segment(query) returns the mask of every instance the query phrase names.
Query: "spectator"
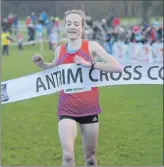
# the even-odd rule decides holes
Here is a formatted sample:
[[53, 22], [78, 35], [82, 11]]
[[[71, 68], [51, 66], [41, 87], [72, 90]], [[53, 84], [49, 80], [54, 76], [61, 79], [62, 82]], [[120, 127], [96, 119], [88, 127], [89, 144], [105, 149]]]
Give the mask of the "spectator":
[[18, 51], [22, 51], [23, 49], [23, 35], [19, 30], [16, 37], [17, 39], [18, 47]]
[[29, 35], [28, 41], [34, 41], [35, 39], [35, 29], [33, 24], [29, 24], [28, 27], [28, 37]]
[[136, 26], [133, 27], [132, 32], [131, 38], [130, 41], [132, 42], [139, 43], [143, 43], [143, 41], [144, 39], [142, 34], [141, 31], [140, 27], [136, 25]]
[[43, 25], [47, 25], [46, 24], [48, 20], [48, 13], [47, 15], [46, 11], [43, 11], [41, 14], [41, 20], [43, 21]]
[[37, 20], [37, 18], [34, 11], [33, 13], [32, 11], [31, 16], [32, 23], [35, 27]]
[[52, 15], [47, 25], [47, 35], [49, 38], [49, 34], [50, 36], [52, 29], [54, 28], [55, 20], [55, 19]]
[[49, 37], [49, 49], [55, 51], [56, 46], [57, 48], [58, 40], [58, 34], [56, 30], [57, 29], [52, 29], [50, 34]]
[[8, 22], [10, 34], [12, 34], [12, 26], [14, 19], [13, 15], [11, 14], [9, 14], [8, 17]]
[[1, 23], [1, 25], [2, 29], [10, 31], [9, 30], [9, 24], [7, 19], [5, 18], [4, 18]]
[[38, 40], [39, 40], [43, 39], [43, 35], [44, 31], [43, 26], [40, 20], [36, 26], [36, 35]]
[[18, 19], [16, 15], [15, 15], [13, 19], [13, 24], [14, 34], [16, 35], [17, 34], [18, 24]]
[[27, 29], [31, 23], [32, 25], [32, 20], [30, 16], [27, 16], [26, 21], [26, 23]]
[[1, 35], [1, 39], [2, 49], [2, 55], [6, 56], [4, 55], [9, 56], [9, 48], [10, 40], [13, 41], [13, 40], [10, 35], [10, 33], [7, 29], [3, 29], [3, 31]]

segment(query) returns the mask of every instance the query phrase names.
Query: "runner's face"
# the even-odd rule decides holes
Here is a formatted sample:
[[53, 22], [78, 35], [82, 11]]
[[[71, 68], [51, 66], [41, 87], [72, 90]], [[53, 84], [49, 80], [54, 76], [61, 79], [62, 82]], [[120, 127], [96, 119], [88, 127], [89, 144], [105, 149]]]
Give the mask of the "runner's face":
[[79, 38], [80, 36], [81, 38], [82, 30], [82, 19], [80, 15], [76, 14], [69, 14], [66, 18], [65, 28], [68, 38], [68, 39], [73, 40], [75, 40]]

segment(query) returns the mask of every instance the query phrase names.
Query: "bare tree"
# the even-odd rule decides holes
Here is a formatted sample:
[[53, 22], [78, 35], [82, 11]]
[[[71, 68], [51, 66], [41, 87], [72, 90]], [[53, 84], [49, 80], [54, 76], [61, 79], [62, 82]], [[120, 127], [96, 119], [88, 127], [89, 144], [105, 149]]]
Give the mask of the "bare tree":
[[150, 22], [149, 18], [150, 19], [149, 15], [150, 17], [150, 12], [152, 4], [152, 2], [150, 1], [141, 1], [142, 15], [142, 23], [144, 24], [145, 23], [149, 23]]
[[61, 1], [57, 0], [53, 1], [52, 0], [46, 1], [47, 0], [39, 1], [26, 1], [28, 0], [22, 1], [18, 0], [11, 3], [11, 1], [7, 1], [2, 0], [2, 9], [1, 7], [2, 13], [1, 13], [5, 18], [10, 12], [16, 14], [17, 14], [19, 18], [23, 19], [24, 18], [32, 12], [38, 13], [44, 11], [42, 10], [46, 10], [49, 15], [56, 15], [62, 18], [64, 17], [64, 13], [66, 10], [77, 9], [83, 9], [86, 13], [86, 14], [91, 16], [94, 19], [99, 20], [103, 18], [106, 18], [109, 14], [111, 11], [115, 16], [122, 17], [135, 17], [138, 15], [141, 19], [142, 17], [142, 22], [149, 22], [149, 16], [162, 16], [163, 14], [163, 2], [162, 0], [154, 1], [147, 0], [137, 1], [132, 0], [130, 1], [122, 0], [124, 1], [114, 1], [110, 0], [106, 1], [101, 1], [101, 3], [98, 1], [87, 1], [83, 0], [75, 1]]

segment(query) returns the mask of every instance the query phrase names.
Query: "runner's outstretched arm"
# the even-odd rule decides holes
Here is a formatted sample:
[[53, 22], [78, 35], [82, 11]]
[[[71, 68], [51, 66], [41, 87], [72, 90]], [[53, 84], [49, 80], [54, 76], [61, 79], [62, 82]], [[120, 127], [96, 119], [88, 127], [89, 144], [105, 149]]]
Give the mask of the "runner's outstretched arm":
[[51, 68], [55, 67], [57, 64], [57, 59], [59, 55], [60, 51], [60, 46], [56, 48], [55, 52], [55, 56], [52, 62], [53, 63], [50, 63], [44, 62], [44, 59], [40, 54], [36, 54], [32, 56], [32, 60], [36, 65], [37, 66], [45, 70]]

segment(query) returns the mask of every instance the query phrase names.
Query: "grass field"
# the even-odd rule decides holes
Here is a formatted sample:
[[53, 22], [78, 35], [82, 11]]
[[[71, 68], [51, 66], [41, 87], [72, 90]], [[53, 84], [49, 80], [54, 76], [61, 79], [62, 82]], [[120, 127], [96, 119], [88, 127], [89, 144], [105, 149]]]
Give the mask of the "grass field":
[[[163, 92], [162, 86], [150, 85], [128, 85], [126, 86], [106, 87], [100, 88], [100, 104], [103, 111], [100, 115], [100, 128], [99, 143], [97, 153], [98, 166], [126, 166], [130, 165], [135, 166], [154, 166], [163, 164]], [[2, 166], [61, 166], [61, 150], [57, 130], [57, 110], [58, 94], [53, 94], [19, 102], [6, 104], [1, 106], [2, 123]], [[2, 81], [19, 77], [39, 71], [41, 70], [33, 64], [31, 60], [32, 54], [39, 52], [39, 46], [26, 46], [25, 50], [20, 55], [18, 52], [16, 47], [11, 47], [10, 53], [11, 53], [9, 57], [5, 56], [2, 57]], [[75, 149], [76, 165], [84, 165], [80, 134], [78, 134], [75, 145]], [[48, 45], [45, 43], [44, 50], [44, 56], [46, 61], [51, 61], [54, 55], [48, 49]]]

